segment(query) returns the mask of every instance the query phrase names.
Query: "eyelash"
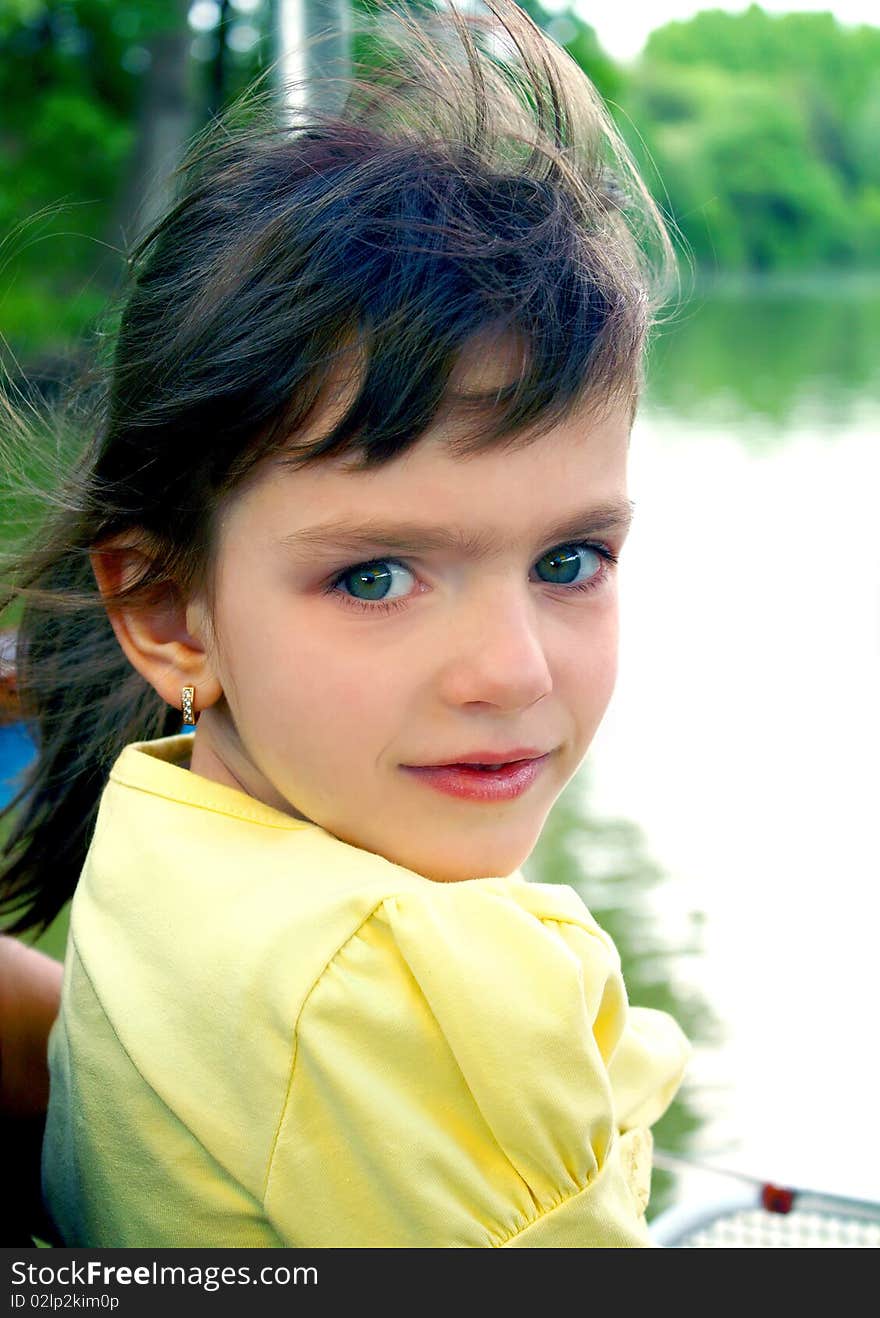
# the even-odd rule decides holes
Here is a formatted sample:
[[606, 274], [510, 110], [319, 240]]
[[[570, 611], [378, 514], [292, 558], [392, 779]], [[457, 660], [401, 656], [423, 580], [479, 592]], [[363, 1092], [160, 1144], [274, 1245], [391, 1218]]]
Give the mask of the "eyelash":
[[[337, 592], [337, 588], [346, 577], [360, 568], [365, 568], [377, 563], [392, 563], [407, 569], [407, 564], [402, 560], [388, 555], [354, 564], [338, 572], [326, 587], [324, 593], [329, 594], [339, 593], [346, 605], [367, 613], [390, 613], [408, 605], [409, 597], [388, 601], [366, 601]], [[554, 549], [586, 549], [597, 553], [602, 561], [601, 570], [586, 581], [570, 585], [556, 583], [558, 587], [570, 592], [575, 591], [589, 593], [603, 586], [619, 559], [605, 544], [583, 541], [561, 543]], [[546, 557], [556, 551], [552, 549], [540, 557]], [[555, 583], [545, 582], [541, 584], [552, 587]]]

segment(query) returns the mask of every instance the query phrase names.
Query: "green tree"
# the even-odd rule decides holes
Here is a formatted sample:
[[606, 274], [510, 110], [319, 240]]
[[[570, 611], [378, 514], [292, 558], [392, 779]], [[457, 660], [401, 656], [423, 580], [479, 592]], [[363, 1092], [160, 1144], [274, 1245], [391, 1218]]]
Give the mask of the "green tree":
[[880, 28], [844, 28], [829, 14], [768, 15], [755, 4], [740, 15], [706, 10], [687, 22], [669, 23], [651, 34], [641, 62], [629, 85], [626, 108], [638, 131], [626, 129], [636, 153], [654, 185], [701, 265], [711, 268], [759, 271], [880, 263], [876, 142], [880, 119], [876, 72], [880, 64]]
[[175, 164], [184, 140], [216, 107], [213, 99], [220, 76], [224, 101], [237, 94], [270, 55], [262, 22], [267, 0], [232, 5], [222, 30], [191, 30], [187, 24], [188, 0], [6, 0], [0, 11], [0, 157], [4, 166], [0, 188], [0, 328], [15, 353], [26, 362], [61, 354], [95, 321], [119, 275], [124, 251], [164, 201], [163, 182]]

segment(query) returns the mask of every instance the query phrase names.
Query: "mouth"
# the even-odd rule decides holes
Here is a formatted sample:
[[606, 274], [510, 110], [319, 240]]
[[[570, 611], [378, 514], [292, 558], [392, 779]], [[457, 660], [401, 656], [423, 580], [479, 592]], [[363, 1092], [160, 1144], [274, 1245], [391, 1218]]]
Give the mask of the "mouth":
[[524, 764], [534, 760], [545, 758], [549, 753], [535, 748], [513, 748], [503, 751], [481, 750], [465, 754], [450, 760], [403, 766], [409, 768], [442, 769], [469, 769], [491, 772], [514, 765]]
[[405, 771], [426, 786], [448, 795], [476, 802], [495, 803], [514, 799], [522, 795], [536, 782], [550, 756], [550, 752], [505, 760], [467, 760], [420, 766], [401, 766]]

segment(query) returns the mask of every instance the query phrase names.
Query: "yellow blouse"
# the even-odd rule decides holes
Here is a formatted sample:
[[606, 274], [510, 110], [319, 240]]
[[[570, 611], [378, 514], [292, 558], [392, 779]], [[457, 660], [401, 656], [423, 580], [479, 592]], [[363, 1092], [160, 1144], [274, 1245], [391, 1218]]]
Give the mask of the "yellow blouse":
[[569, 886], [528, 883], [521, 875], [439, 884], [183, 768], [191, 741], [184, 735], [128, 746], [113, 767], [72, 911], [61, 1012], [50, 1039], [51, 1094], [43, 1161], [44, 1192], [64, 1244], [97, 1246], [548, 1247], [649, 1245], [644, 1219], [650, 1177], [650, 1125], [663, 1113], [680, 1083], [689, 1045], [668, 1015], [628, 1006], [616, 949]]

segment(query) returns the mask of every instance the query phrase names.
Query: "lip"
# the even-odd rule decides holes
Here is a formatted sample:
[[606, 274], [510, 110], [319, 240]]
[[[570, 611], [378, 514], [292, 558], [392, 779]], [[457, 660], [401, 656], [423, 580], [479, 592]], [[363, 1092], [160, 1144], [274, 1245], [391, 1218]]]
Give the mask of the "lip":
[[539, 759], [549, 753], [536, 748], [522, 747], [502, 751], [484, 750], [473, 751], [465, 754], [452, 756], [442, 761], [431, 762], [430, 764], [404, 767], [424, 768], [455, 767], [465, 764], [508, 764], [514, 761]]
[[414, 766], [402, 765], [404, 770], [430, 787], [446, 795], [483, 803], [492, 803], [515, 799], [527, 791], [537, 779], [550, 756], [549, 752], [539, 756], [506, 764], [499, 770], [489, 771], [463, 765]]

